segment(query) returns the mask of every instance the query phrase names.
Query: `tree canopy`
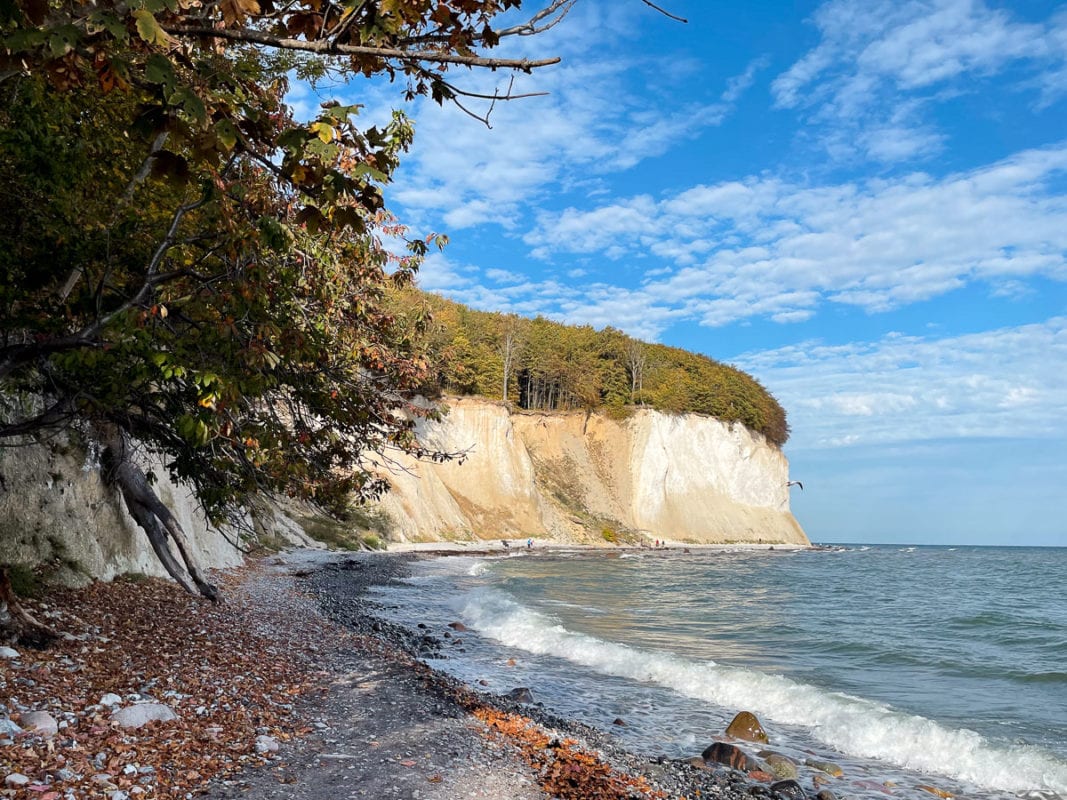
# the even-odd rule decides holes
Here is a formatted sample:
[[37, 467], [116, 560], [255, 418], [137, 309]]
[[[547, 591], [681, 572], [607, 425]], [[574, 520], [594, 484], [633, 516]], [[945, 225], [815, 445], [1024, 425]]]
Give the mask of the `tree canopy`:
[[[426, 389], [509, 399], [521, 408], [548, 410], [616, 408], [638, 404], [670, 412], [696, 412], [743, 424], [780, 447], [787, 440], [789, 432], [785, 411], [774, 397], [748, 373], [695, 352], [639, 341], [610, 326], [598, 331], [589, 326], [564, 325], [541, 317], [528, 319], [513, 315], [478, 311], [435, 295], [421, 295], [434, 320], [415, 337], [423, 339], [434, 367]], [[410, 291], [393, 301], [397, 309], [419, 307], [418, 299]]]
[[515, 0], [0, 0], [0, 444], [58, 429], [79, 429], [105, 445], [106, 470], [172, 575], [191, 591], [217, 596], [185, 548], [180, 527], [130, 454], [134, 441], [160, 454], [173, 474], [191, 483], [213, 520], [226, 519], [258, 492], [287, 492], [334, 511], [383, 489], [367, 458], [394, 448], [426, 457], [412, 435], [411, 416], [426, 412], [408, 401], [429, 376], [420, 321], [399, 323], [383, 299], [389, 290], [409, 283], [424, 253], [440, 238], [409, 235], [386, 211], [382, 192], [414, 132], [400, 112], [385, 126], [361, 125], [358, 106], [326, 103], [312, 121], [296, 120], [284, 101], [289, 74], [382, 76], [402, 82], [397, 94], [457, 101], [464, 93], [448, 81], [450, 67], [529, 70], [552, 61], [495, 59], [487, 53], [504, 36], [535, 33], [558, 22], [571, 3], [553, 0], [516, 26], [494, 30], [493, 17], [521, 4]]

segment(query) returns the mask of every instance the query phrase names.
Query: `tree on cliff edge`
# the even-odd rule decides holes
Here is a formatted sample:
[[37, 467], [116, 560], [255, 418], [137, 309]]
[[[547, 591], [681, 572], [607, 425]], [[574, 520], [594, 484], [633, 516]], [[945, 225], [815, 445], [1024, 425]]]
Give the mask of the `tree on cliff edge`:
[[548, 1], [523, 22], [500, 31], [490, 23], [519, 0], [17, 0], [0, 0], [0, 445], [24, 443], [56, 431], [74, 431], [104, 446], [104, 469], [170, 574], [184, 587], [214, 600], [219, 595], [192, 559], [179, 523], [153, 491], [152, 481], [130, 456], [135, 442], [162, 456], [174, 477], [190, 482], [213, 521], [225, 520], [258, 493], [288, 493], [334, 511], [386, 488], [367, 460], [393, 448], [423, 457], [446, 457], [422, 451], [412, 435], [412, 393], [425, 382], [427, 359], [381, 301], [391, 286], [409, 282], [434, 237], [410, 238], [384, 209], [382, 190], [412, 138], [412, 126], [399, 112], [383, 127], [360, 126], [357, 106], [326, 104], [311, 123], [296, 122], [284, 102], [288, 75], [321, 76], [331, 72], [396, 79], [404, 96], [461, 102], [466, 96], [446, 79], [456, 66], [527, 71], [554, 61], [509, 60], [486, 55], [502, 36], [534, 34], [559, 22], [574, 0]]

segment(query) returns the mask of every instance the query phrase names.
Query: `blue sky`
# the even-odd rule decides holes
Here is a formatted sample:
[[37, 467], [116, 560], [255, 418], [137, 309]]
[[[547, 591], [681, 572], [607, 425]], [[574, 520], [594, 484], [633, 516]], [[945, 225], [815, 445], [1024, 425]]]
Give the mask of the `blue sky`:
[[[500, 54], [560, 55], [563, 64], [516, 78], [515, 90], [550, 94], [495, 106], [489, 129], [453, 108], [415, 102], [406, 109], [416, 122], [416, 142], [387, 198], [391, 208], [417, 231], [447, 232], [453, 243], [426, 263], [420, 284], [475, 307], [623, 329], [632, 335], [701, 352], [750, 371], [783, 402], [794, 431], [785, 451], [805, 489], [793, 493], [793, 509], [813, 540], [1067, 545], [1067, 5], [943, 0], [718, 3], [707, 0], [663, 0], [659, 4], [690, 21], [675, 23], [636, 0], [578, 0], [566, 20], [545, 35], [508, 42]], [[396, 102], [397, 87], [354, 83], [342, 92], [374, 116]], [[504, 75], [455, 73], [456, 83], [473, 90], [507, 89]], [[298, 105], [313, 101], [300, 90], [292, 97]]]

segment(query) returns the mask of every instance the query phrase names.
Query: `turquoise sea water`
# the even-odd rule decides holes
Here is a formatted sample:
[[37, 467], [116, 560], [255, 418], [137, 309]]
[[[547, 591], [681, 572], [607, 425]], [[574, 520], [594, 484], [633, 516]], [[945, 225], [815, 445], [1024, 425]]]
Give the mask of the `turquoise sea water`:
[[[427, 623], [439, 636], [448, 622], [459, 620], [471, 629], [434, 665], [499, 692], [526, 685], [549, 709], [610, 731], [634, 750], [676, 758], [698, 754], [740, 709], [755, 711], [769, 731], [774, 749], [799, 758], [815, 756], [842, 764], [847, 775], [833, 787], [838, 795], [931, 798], [916, 786], [923, 784], [971, 797], [1036, 796], [1067, 799], [1067, 548], [846, 547], [830, 551], [728, 551], [524, 554], [498, 559], [451, 557], [421, 563], [405, 585], [381, 590], [380, 598], [396, 621]], [[627, 726], [611, 725], [620, 716]]]

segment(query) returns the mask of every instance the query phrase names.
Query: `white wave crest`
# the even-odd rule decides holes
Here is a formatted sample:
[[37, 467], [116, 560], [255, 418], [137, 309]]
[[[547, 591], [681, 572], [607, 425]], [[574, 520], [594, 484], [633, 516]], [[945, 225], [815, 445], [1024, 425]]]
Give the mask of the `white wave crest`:
[[806, 727], [815, 738], [843, 753], [864, 758], [878, 759], [910, 770], [945, 775], [990, 789], [1013, 792], [1046, 791], [1067, 797], [1067, 763], [1041, 748], [1023, 745], [999, 747], [972, 730], [953, 729], [917, 715], [900, 712], [876, 702], [841, 693], [830, 692], [781, 676], [764, 674], [758, 671], [684, 659], [670, 654], [643, 650], [570, 631], [543, 615], [523, 607], [499, 591], [483, 590], [472, 595], [462, 614], [470, 626], [506, 645], [533, 653], [559, 657], [609, 675], [659, 684], [683, 695], [733, 709], [745, 709], [780, 723]]

